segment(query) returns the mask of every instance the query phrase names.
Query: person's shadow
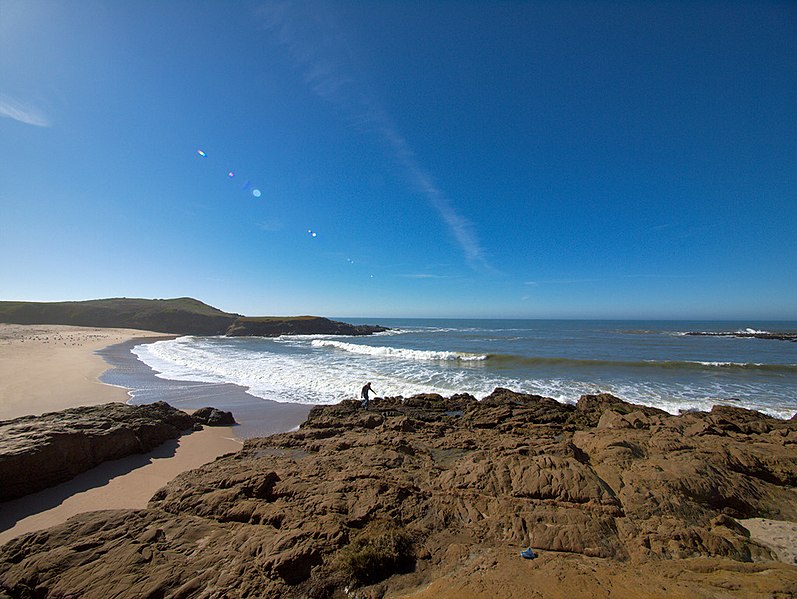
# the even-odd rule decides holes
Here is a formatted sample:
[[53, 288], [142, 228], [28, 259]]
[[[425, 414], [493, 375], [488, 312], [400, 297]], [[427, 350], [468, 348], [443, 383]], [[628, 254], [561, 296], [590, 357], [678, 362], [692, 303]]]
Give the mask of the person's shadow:
[[56, 507], [73, 495], [106, 485], [113, 479], [160, 459], [173, 457], [179, 445], [179, 438], [167, 440], [151, 452], [143, 454], [136, 454], [103, 463], [90, 470], [79, 474], [67, 481], [46, 489], [12, 500], [0, 503], [0, 532], [8, 530], [27, 517]]

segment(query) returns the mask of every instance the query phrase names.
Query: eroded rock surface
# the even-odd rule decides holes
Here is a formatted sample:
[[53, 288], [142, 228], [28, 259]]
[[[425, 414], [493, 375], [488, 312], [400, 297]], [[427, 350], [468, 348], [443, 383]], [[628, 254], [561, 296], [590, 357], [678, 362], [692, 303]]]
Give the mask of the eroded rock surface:
[[232, 413], [228, 411], [224, 411], [211, 407], [204, 407], [193, 411], [192, 416], [194, 421], [202, 425], [213, 426], [231, 426], [237, 424]]
[[[780, 564], [768, 548], [753, 541], [736, 519], [760, 517], [797, 523], [797, 424], [741, 409], [723, 407], [675, 416], [653, 408], [629, 404], [609, 395], [584, 396], [574, 407], [550, 399], [498, 389], [480, 403], [468, 395], [376, 399], [366, 412], [354, 401], [313, 409], [300, 431], [247, 441], [241, 451], [178, 477], [154, 496], [147, 510], [91, 513], [79, 516], [59, 527], [22, 537], [0, 548], [0, 587], [13, 598], [77, 593], [89, 597], [125, 596], [160, 597], [334, 597], [341, 596], [381, 597], [467, 572], [470, 580], [490, 580], [486, 573], [504, 567], [502, 596], [528, 596], [525, 588], [511, 587], [512, 568], [548, 568], [566, 581], [568, 572], [590, 572], [596, 587], [571, 596], [609, 596], [599, 572], [623, 572], [625, 594], [617, 588], [614, 596], [639, 596], [658, 573], [682, 569], [654, 566], [682, 559], [695, 574], [683, 596], [751, 595], [765, 579], [767, 596], [786, 596], [797, 591], [797, 567]], [[515, 557], [517, 549], [531, 545], [543, 555], [530, 563]], [[707, 571], [740, 572], [729, 591], [726, 575], [711, 576]], [[665, 597], [670, 580], [657, 580]], [[634, 572], [639, 568], [648, 573], [643, 581]]]
[[7, 501], [54, 485], [67, 480], [106, 461], [152, 450], [168, 439], [176, 438], [184, 431], [195, 426], [191, 416], [162, 402], [148, 405], [134, 406], [118, 403], [81, 407], [35, 416], [28, 416], [0, 422], [0, 501]]

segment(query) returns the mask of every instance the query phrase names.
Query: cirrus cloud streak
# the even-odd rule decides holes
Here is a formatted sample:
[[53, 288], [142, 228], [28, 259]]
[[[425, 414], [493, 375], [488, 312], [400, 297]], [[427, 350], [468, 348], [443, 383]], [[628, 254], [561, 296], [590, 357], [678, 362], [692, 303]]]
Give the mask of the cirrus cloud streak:
[[488, 272], [495, 272], [488, 262], [472, 223], [460, 213], [454, 203], [439, 187], [432, 176], [420, 163], [416, 154], [370, 89], [365, 77], [358, 73], [352, 59], [352, 49], [336, 25], [331, 15], [316, 3], [276, 2], [264, 3], [259, 12], [265, 26], [289, 52], [296, 66], [301, 72], [307, 85], [313, 92], [341, 109], [352, 122], [378, 136], [387, 147], [394, 159], [404, 170], [411, 185], [423, 196], [444, 222], [472, 268]]
[[0, 93], [0, 116], [8, 118], [27, 124], [40, 127], [50, 127], [50, 122], [42, 112], [33, 106], [26, 105], [12, 97], [6, 94]]

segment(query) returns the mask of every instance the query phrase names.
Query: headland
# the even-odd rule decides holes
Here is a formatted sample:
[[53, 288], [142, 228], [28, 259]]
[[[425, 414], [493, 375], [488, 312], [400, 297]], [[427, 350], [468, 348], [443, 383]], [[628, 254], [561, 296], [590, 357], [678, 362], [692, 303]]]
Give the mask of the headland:
[[167, 299], [115, 298], [81, 301], [59, 302], [34, 302], [0, 301], [0, 323], [29, 324], [52, 324], [91, 327], [110, 327], [134, 329], [181, 335], [279, 336], [285, 334], [315, 334], [366, 335], [387, 331], [385, 327], [373, 325], [354, 325], [316, 316], [272, 316], [248, 317], [223, 311], [192, 298]]

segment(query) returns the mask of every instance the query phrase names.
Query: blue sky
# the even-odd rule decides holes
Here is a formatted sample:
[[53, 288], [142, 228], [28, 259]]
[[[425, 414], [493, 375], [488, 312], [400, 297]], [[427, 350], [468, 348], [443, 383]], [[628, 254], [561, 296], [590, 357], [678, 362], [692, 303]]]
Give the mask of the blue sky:
[[194, 297], [237, 313], [357, 316], [797, 319], [797, 6], [792, 2], [143, 2], [51, 2], [0, 0], [0, 299], [48, 301], [105, 297]]

